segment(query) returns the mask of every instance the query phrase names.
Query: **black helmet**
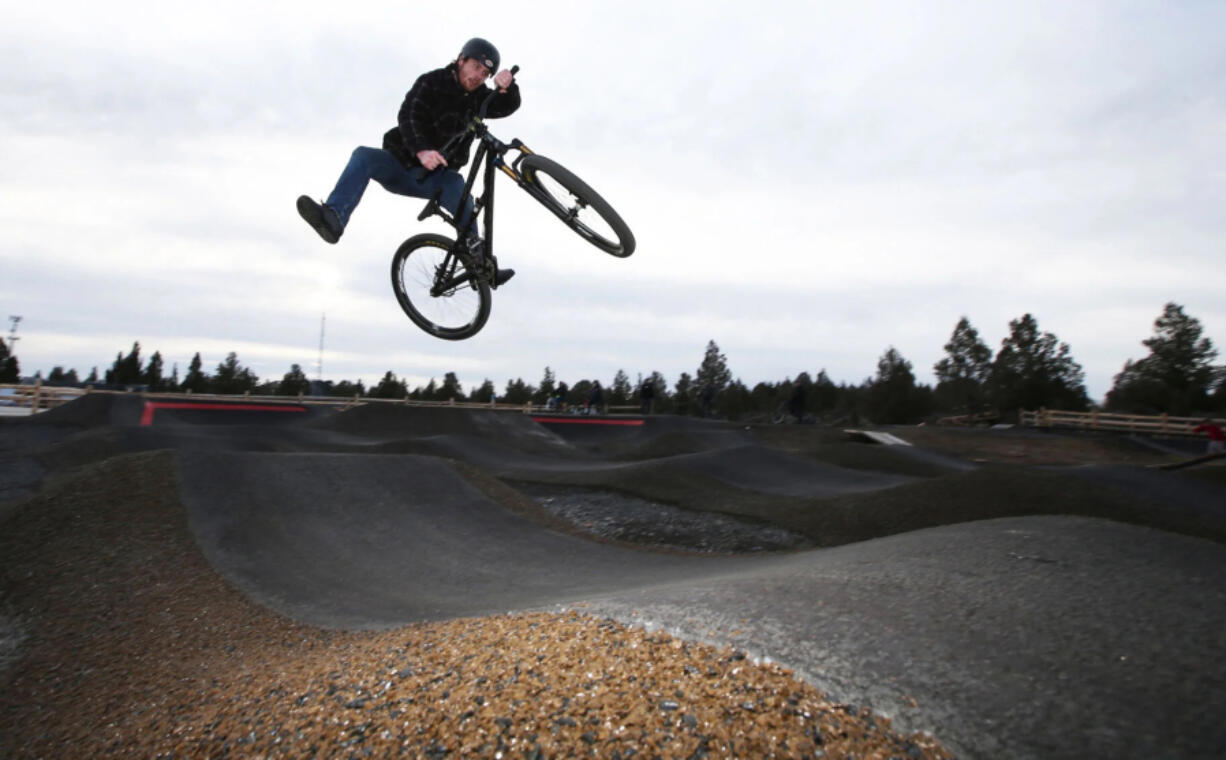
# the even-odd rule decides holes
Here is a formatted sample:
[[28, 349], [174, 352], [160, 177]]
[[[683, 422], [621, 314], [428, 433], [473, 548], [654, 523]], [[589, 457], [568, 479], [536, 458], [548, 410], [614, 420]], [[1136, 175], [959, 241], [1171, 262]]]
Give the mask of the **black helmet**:
[[491, 73], [497, 73], [500, 61], [500, 56], [496, 47], [483, 38], [473, 38], [465, 43], [460, 53], [460, 57], [467, 58], [474, 58], [487, 67]]

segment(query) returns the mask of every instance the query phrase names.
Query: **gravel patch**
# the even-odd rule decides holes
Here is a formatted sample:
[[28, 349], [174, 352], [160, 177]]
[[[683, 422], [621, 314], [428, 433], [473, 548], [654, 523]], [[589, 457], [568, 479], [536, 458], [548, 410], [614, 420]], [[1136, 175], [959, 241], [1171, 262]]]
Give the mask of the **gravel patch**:
[[732, 516], [707, 512], [701, 513], [618, 493], [572, 487], [517, 483], [517, 488], [530, 497], [546, 511], [572, 525], [576, 530], [602, 539], [664, 549], [716, 554], [750, 553], [802, 549], [813, 545], [804, 535], [775, 526]]
[[174, 480], [172, 455], [164, 452], [124, 456], [85, 468], [76, 476], [57, 482], [0, 523], [0, 592], [27, 633], [17, 662], [0, 674], [0, 757], [469, 757], [768, 757], [947, 758], [950, 754], [928, 735], [898, 735], [884, 718], [830, 700], [787, 669], [749, 659], [742, 652], [693, 642], [578, 613], [505, 615], [416, 625], [380, 632], [343, 633], [295, 623], [250, 602], [213, 572], [193, 542]]

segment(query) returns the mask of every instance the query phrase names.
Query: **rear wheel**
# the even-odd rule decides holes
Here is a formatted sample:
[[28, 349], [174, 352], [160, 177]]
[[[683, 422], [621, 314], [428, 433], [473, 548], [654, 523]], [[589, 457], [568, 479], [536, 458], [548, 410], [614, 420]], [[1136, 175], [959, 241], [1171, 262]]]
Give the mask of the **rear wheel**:
[[587, 241], [609, 254], [619, 257], [627, 257], [635, 251], [636, 241], [628, 226], [611, 206], [588, 185], [568, 170], [548, 158], [529, 153], [517, 164], [524, 181], [523, 188]]
[[401, 307], [413, 322], [428, 333], [442, 339], [459, 340], [475, 335], [483, 326], [489, 317], [491, 298], [488, 282], [476, 273], [467, 254], [458, 255], [451, 250], [454, 241], [441, 235], [428, 233], [414, 236], [405, 241], [395, 253], [391, 267], [392, 285]]

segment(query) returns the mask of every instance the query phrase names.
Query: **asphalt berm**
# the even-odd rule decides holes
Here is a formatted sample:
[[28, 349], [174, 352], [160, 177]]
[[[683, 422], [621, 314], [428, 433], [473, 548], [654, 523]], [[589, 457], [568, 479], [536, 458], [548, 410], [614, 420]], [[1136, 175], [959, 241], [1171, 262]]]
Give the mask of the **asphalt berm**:
[[539, 419], [512, 412], [369, 405], [345, 411], [149, 406], [137, 397], [94, 393], [56, 410], [0, 427], [0, 757], [223, 756], [974, 757], [1220, 757], [1226, 754], [1226, 665], [1226, 468], [1153, 469], [1185, 454], [1178, 443], [1019, 431], [897, 429], [912, 447], [871, 445], [819, 426], [753, 426], [661, 416], [623, 425]]

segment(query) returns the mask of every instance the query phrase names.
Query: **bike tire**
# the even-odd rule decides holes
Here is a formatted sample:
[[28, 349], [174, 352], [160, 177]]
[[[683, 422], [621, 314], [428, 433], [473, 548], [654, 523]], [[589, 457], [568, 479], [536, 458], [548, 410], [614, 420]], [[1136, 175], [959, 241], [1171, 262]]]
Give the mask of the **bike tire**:
[[[467, 254], [457, 257], [449, 253], [454, 243], [450, 238], [434, 233], [426, 233], [413, 236], [400, 245], [392, 258], [391, 275], [393, 289], [404, 312], [422, 330], [440, 339], [459, 340], [470, 337], [480, 331], [488, 319], [491, 306], [491, 295], [488, 281], [475, 271]], [[452, 269], [449, 285], [438, 296], [430, 292], [436, 287], [441, 267]]]
[[[521, 186], [531, 195], [589, 243], [616, 257], [628, 257], [635, 251], [636, 241], [629, 227], [611, 205], [577, 176], [551, 159], [535, 154], [523, 156], [518, 167], [524, 181]], [[580, 213], [588, 209], [595, 213], [596, 219], [589, 214], [580, 219]]]

